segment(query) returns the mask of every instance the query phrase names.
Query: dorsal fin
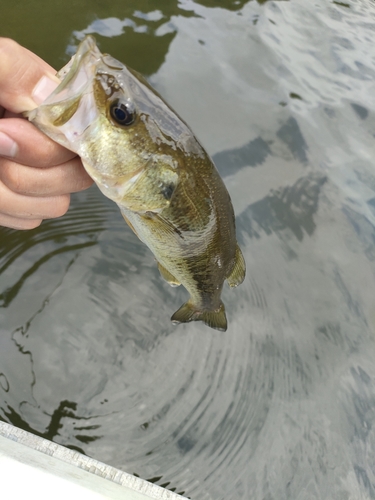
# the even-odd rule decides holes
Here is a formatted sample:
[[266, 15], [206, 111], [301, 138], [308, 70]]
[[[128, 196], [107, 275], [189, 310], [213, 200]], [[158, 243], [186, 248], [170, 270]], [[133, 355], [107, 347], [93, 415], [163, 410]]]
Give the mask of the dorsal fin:
[[237, 243], [236, 249], [235, 260], [235, 264], [231, 272], [227, 278], [227, 281], [230, 287], [235, 287], [241, 284], [245, 278], [246, 270], [246, 266], [244, 258], [241, 250]]

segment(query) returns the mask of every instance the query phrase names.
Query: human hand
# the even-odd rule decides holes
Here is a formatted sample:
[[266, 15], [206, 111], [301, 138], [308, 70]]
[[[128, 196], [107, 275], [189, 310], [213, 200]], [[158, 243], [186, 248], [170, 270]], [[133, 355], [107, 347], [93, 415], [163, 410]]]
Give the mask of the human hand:
[[84, 169], [79, 158], [75, 154], [52, 141], [29, 122], [21, 117], [20, 113], [34, 108], [46, 99], [58, 84], [54, 69], [37, 56], [10, 39], [0, 38], [0, 225], [16, 229], [31, 229], [40, 225], [43, 219], [59, 217], [66, 213], [70, 202], [70, 193], [80, 191], [89, 187], [93, 182]]

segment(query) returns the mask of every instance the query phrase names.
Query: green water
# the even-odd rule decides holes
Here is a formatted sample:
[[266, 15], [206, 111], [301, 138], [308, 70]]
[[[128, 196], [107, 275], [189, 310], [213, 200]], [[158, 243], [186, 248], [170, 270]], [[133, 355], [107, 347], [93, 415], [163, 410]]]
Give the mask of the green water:
[[169, 318], [187, 297], [183, 290], [171, 288], [161, 280], [152, 255], [126, 226], [116, 206], [94, 188], [74, 196], [69, 214], [26, 233], [0, 228], [0, 419], [198, 500], [375, 499], [374, 455], [375, 389], [375, 154], [375, 3], [370, 0], [328, 1], [202, 1], [22, 2], [2, 0], [0, 35], [12, 37], [59, 69], [86, 33], [94, 34], [102, 50], [142, 72], [193, 129], [214, 160], [230, 192], [236, 213], [238, 237], [247, 262], [248, 277], [239, 289], [223, 291], [230, 326], [224, 335], [199, 324], [171, 326]]
[[[172, 16], [183, 16], [189, 17], [194, 14], [189, 10], [183, 11], [174, 0], [158, 2], [146, 1], [115, 1], [111, 2], [101, 1], [78, 0], [77, 2], [61, 1], [34, 0], [20, 2], [15, 6], [13, 2], [4, 1], [1, 8], [2, 22], [1, 35], [13, 38], [37, 54], [58, 69], [69, 59], [65, 53], [67, 45], [72, 41], [72, 32], [77, 31], [83, 31], [89, 24], [105, 19], [127, 20], [134, 23], [134, 27], [126, 30], [126, 36], [103, 37], [96, 33], [99, 44], [105, 39], [105, 50], [113, 56], [122, 60], [126, 60], [128, 65], [145, 74], [150, 75], [157, 71], [164, 60], [171, 42], [176, 34], [175, 29], [163, 36], [155, 36], [156, 29], [169, 22]], [[230, 7], [232, 2], [218, 2], [225, 7]]]

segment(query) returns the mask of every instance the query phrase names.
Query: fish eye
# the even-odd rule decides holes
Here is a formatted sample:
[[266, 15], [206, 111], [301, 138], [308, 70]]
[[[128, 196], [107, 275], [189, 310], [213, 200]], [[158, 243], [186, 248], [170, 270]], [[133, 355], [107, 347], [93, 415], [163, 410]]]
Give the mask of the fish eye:
[[130, 104], [121, 102], [118, 99], [111, 104], [110, 109], [110, 115], [113, 120], [117, 123], [121, 125], [128, 126], [134, 123], [136, 115], [134, 109]]

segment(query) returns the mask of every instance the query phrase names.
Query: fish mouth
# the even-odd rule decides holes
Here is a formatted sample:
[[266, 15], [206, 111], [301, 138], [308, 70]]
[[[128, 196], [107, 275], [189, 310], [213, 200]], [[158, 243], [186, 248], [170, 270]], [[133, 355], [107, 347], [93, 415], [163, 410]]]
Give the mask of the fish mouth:
[[104, 67], [109, 69], [104, 61], [104, 57], [97, 47], [94, 37], [86, 36], [79, 46], [76, 53], [67, 64], [56, 74], [62, 81], [40, 106], [24, 114], [27, 118], [58, 143], [79, 154], [79, 142], [84, 133], [95, 121], [99, 114], [93, 94], [93, 83], [98, 71]]
[[97, 47], [96, 42], [93, 36], [88, 35], [80, 44], [75, 55], [71, 59], [56, 75], [62, 81], [52, 93], [41, 105], [54, 104], [69, 99], [75, 96], [82, 95], [89, 88], [96, 73], [96, 69], [102, 59], [102, 55]]
[[94, 37], [88, 34], [78, 47], [77, 52], [65, 66], [57, 73], [57, 77], [62, 81], [58, 86], [46, 100], [41, 104], [53, 104], [85, 93], [91, 87], [92, 83], [98, 72], [104, 74], [123, 69], [117, 60], [107, 54], [102, 54], [98, 48]]

